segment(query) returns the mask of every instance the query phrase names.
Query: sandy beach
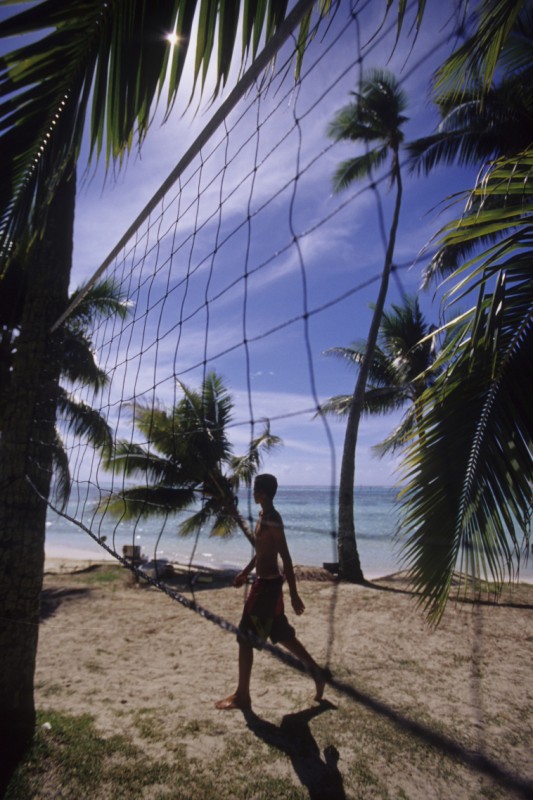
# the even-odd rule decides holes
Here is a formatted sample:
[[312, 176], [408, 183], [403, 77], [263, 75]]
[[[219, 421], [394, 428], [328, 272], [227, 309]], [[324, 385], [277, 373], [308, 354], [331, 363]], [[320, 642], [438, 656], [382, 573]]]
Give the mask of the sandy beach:
[[[533, 797], [533, 682], [532, 585], [520, 584], [506, 591], [498, 603], [451, 602], [438, 628], [430, 628], [400, 574], [363, 587], [333, 582], [323, 570], [298, 568], [299, 588], [307, 610], [298, 620], [287, 610], [301, 640], [320, 663], [328, 664], [334, 676], [321, 705], [314, 702], [312, 680], [266, 652], [256, 654], [252, 684], [253, 715], [215, 710], [214, 702], [235, 689], [238, 651], [232, 634], [153, 587], [135, 583], [127, 569], [61, 559], [47, 559], [36, 677], [36, 707], [74, 715], [90, 713], [102, 738], [124, 733], [151, 760], [171, 762], [185, 753], [190, 768], [231, 781], [243, 780], [241, 797], [354, 798], [392, 797], [421, 798]], [[245, 590], [232, 588], [227, 577], [214, 574], [196, 582], [194, 596], [187, 581], [174, 578], [172, 589], [236, 626], [239, 619]], [[249, 789], [265, 777], [281, 787], [278, 794]], [[177, 797], [160, 789], [144, 792], [143, 797]], [[160, 735], [146, 737], [143, 725], [148, 719]], [[235, 757], [235, 742], [241, 744], [241, 756]]]

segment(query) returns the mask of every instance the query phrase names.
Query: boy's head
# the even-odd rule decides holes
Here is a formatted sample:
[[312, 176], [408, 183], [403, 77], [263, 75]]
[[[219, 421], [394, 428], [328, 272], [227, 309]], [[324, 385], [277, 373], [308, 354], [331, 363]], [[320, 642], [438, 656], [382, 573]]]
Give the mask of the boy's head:
[[254, 483], [254, 493], [260, 492], [265, 494], [270, 500], [274, 499], [278, 486], [277, 480], [275, 476], [270, 474], [264, 473], [256, 476]]

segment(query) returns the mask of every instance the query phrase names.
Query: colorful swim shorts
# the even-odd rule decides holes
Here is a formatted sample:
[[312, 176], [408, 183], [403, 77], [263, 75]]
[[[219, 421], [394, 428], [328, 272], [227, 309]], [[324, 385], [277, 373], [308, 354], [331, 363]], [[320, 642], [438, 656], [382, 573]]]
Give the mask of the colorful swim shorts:
[[295, 637], [295, 630], [290, 624], [284, 612], [284, 606], [282, 588], [284, 579], [281, 575], [275, 578], [256, 578], [246, 601], [239, 627], [240, 632], [236, 639], [246, 642], [259, 649], [269, 637], [273, 644], [282, 641], [289, 641]]

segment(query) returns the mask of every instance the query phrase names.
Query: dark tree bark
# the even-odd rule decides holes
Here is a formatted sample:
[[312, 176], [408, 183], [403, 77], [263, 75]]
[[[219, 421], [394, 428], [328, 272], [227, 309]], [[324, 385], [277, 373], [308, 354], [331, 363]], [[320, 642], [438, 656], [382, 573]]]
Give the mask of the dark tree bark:
[[74, 169], [69, 169], [59, 185], [49, 208], [44, 237], [34, 245], [27, 266], [28, 280], [7, 398], [0, 421], [0, 794], [7, 783], [14, 767], [32, 740], [35, 725], [34, 676], [38, 638], [39, 606], [43, 579], [46, 503], [39, 495], [47, 499], [50, 489], [57, 392], [61, 357], [59, 335], [51, 333], [51, 327], [66, 306], [72, 259], [73, 229], [76, 179]]

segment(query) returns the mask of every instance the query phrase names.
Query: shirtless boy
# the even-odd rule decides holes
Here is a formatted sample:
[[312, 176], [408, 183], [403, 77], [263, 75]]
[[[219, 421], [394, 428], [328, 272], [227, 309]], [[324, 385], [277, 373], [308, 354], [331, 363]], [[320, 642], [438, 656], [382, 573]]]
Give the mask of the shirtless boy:
[[217, 702], [216, 708], [226, 710], [234, 709], [247, 710], [251, 709], [250, 683], [253, 661], [253, 647], [259, 648], [268, 637], [274, 643], [279, 643], [304, 663], [314, 680], [316, 689], [315, 700], [321, 701], [329, 671], [320, 668], [298, 639], [284, 612], [282, 589], [284, 578], [278, 568], [278, 555], [282, 560], [284, 575], [288, 583], [292, 607], [298, 616], [306, 610], [297, 590], [293, 566], [286, 540], [281, 516], [274, 507], [273, 501], [277, 488], [277, 480], [273, 475], [263, 474], [257, 476], [254, 483], [254, 500], [262, 507], [254, 533], [255, 554], [251, 561], [234, 579], [234, 586], [239, 587], [245, 583], [250, 572], [255, 568], [256, 577], [244, 607], [239, 633], [238, 685], [235, 693]]

